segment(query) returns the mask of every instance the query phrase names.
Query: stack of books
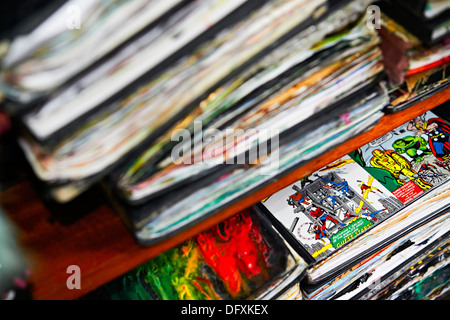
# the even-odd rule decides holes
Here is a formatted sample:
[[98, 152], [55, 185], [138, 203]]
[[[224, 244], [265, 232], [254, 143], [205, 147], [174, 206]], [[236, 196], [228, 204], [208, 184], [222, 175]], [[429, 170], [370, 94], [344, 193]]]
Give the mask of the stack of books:
[[73, 1], [62, 4], [33, 28], [12, 38], [1, 63], [0, 87], [6, 98], [6, 107], [16, 120], [20, 144], [36, 175], [57, 202], [69, 202], [100, 180], [112, 202], [141, 244], [148, 244], [160, 241], [219, 211], [247, 194], [270, 183], [331, 147], [339, 144], [377, 123], [389, 98], [381, 81], [384, 76], [380, 39], [376, 29], [368, 23], [367, 8], [372, 1], [241, 0], [225, 1]]
[[[73, 0], [65, 1], [53, 0], [6, 35], [0, 45], [0, 89], [3, 99], [2, 105], [12, 118], [18, 141], [35, 175], [56, 202], [67, 203], [98, 183], [139, 243], [148, 246], [172, 237], [294, 171], [299, 167], [376, 124], [386, 111], [396, 112], [448, 86], [449, 20], [449, 1], [395, 1], [343, 0]], [[436, 273], [447, 274], [447, 255], [450, 161], [448, 104], [407, 123], [264, 200], [256, 206], [166, 252], [127, 276], [115, 290], [115, 297], [128, 297], [136, 287], [136, 298], [271, 299], [275, 298], [338, 299], [400, 298], [419, 294], [409, 289], [431, 280], [421, 261]], [[445, 294], [446, 290], [421, 293], [433, 298]], [[380, 21], [374, 21], [371, 10], [381, 9]], [[411, 281], [410, 270], [417, 270], [417, 280]], [[181, 262], [180, 269], [164, 269]], [[180, 281], [175, 287], [169, 279]]]

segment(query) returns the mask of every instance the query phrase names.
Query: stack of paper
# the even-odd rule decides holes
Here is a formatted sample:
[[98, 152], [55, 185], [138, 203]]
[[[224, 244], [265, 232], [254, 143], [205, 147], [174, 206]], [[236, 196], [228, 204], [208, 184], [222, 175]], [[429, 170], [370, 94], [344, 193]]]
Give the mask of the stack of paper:
[[19, 142], [36, 175], [50, 191], [53, 198], [60, 202], [70, 201], [102, 179], [112, 199], [142, 244], [159, 241], [220, 210], [335, 145], [339, 144], [376, 123], [388, 101], [387, 93], [380, 81], [384, 77], [379, 35], [368, 23], [367, 8], [371, 1], [244, 0], [184, 1], [99, 1], [71, 0], [61, 6], [29, 32], [13, 38], [1, 62], [0, 84], [10, 114], [15, 116], [20, 127]]

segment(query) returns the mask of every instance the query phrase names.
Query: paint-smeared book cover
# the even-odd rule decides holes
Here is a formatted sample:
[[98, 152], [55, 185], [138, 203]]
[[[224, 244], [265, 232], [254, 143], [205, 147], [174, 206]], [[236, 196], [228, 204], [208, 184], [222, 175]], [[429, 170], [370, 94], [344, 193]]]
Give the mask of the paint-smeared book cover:
[[264, 200], [258, 205], [275, 223], [279, 223], [284, 233], [298, 244], [309, 262], [313, 263], [324, 259], [337, 250], [368, 230], [381, 223], [400, 210], [418, 199], [432, 189], [437, 188], [444, 182], [450, 179], [450, 137], [449, 124], [432, 112], [427, 112], [329, 165], [283, 189]]

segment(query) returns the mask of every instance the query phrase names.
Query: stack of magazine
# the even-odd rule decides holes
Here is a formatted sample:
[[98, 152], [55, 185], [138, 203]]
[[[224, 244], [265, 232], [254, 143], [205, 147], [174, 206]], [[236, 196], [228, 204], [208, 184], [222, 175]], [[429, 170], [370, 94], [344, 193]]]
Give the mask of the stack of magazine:
[[37, 26], [13, 37], [1, 62], [0, 89], [6, 98], [6, 108], [15, 118], [20, 133], [19, 142], [36, 175], [58, 202], [68, 202], [101, 180], [112, 202], [141, 244], [149, 244], [162, 240], [217, 212], [317, 156], [377, 123], [389, 99], [383, 83], [384, 72], [379, 34], [368, 22], [367, 8], [373, 1], [278, 0], [186, 1], [94, 1], [72, 0], [59, 5], [53, 13], [42, 16]]
[[379, 38], [376, 32], [367, 27], [364, 17], [365, 7], [356, 6], [353, 2], [336, 11], [328, 12], [322, 21], [298, 32], [278, 43], [267, 54], [243, 71], [230, 78], [206, 98], [162, 136], [135, 154], [107, 179], [106, 186], [117, 209], [142, 244], [150, 244], [170, 236], [240, 200], [248, 194], [268, 184], [334, 145], [339, 144], [377, 122], [388, 99], [386, 90], [378, 83], [383, 74], [381, 51], [378, 46]]
[[446, 0], [433, 1], [419, 0], [412, 1], [394, 0], [384, 0], [379, 3], [382, 14], [381, 24], [379, 32], [382, 39], [382, 48], [386, 73], [389, 79], [389, 85], [390, 105], [385, 109], [389, 112], [396, 112], [404, 109], [448, 87], [450, 83], [449, 78], [450, 44], [450, 1]]

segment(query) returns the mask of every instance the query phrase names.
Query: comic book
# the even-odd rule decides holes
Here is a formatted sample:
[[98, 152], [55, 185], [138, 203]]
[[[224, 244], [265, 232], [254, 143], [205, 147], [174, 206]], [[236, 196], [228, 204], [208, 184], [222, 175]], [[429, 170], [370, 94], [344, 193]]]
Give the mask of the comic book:
[[450, 289], [450, 249], [449, 251], [450, 243], [448, 242], [434, 250], [423, 259], [411, 266], [408, 271], [403, 274], [392, 282], [372, 298], [374, 300], [432, 300], [447, 296]]
[[364, 146], [350, 154], [350, 157], [358, 163], [370, 174], [392, 193], [398, 199], [405, 205], [418, 197], [428, 190], [437, 186], [450, 177], [450, 127], [448, 122], [429, 111]]
[[303, 282], [302, 287], [305, 296], [312, 300], [333, 299], [349, 300], [350, 299], [360, 299], [364, 300], [375, 299], [378, 294], [385, 290], [392, 289], [391, 293], [401, 287], [400, 282], [393, 286], [393, 283], [401, 279], [405, 279], [404, 275], [409, 273], [409, 279], [413, 276], [415, 272], [410, 272], [411, 268], [421, 262], [426, 263], [431, 253], [437, 254], [438, 249], [444, 251], [448, 243], [450, 216], [449, 212], [429, 222], [407, 234], [400, 239], [382, 248], [360, 262], [354, 265], [350, 265], [342, 270], [339, 274], [328, 281], [325, 284], [309, 290], [307, 285]]
[[296, 245], [307, 261], [313, 264], [326, 258], [361, 235], [379, 225], [416, 200], [450, 180], [450, 161], [449, 124], [432, 112], [428, 112], [405, 124], [321, 169], [272, 195], [259, 203], [257, 207], [266, 213], [278, 227], [282, 229], [287, 238]]

